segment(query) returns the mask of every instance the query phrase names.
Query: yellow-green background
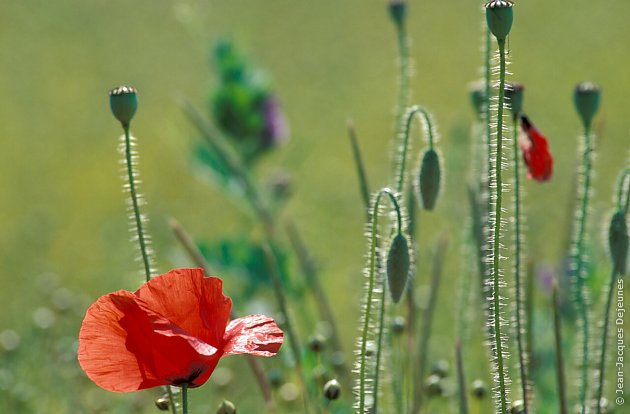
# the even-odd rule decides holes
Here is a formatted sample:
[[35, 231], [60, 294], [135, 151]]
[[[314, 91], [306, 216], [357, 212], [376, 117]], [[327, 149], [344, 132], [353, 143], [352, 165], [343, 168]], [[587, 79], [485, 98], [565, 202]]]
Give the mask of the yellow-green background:
[[[397, 68], [394, 32], [381, 0], [322, 0], [314, 2], [291, 0], [244, 1], [2, 0], [0, 22], [0, 329], [27, 330], [32, 309], [41, 305], [32, 281], [43, 272], [55, 272], [67, 287], [92, 299], [115, 289], [135, 289], [142, 279], [133, 260], [136, 254], [129, 241], [117, 144], [120, 128], [108, 110], [107, 89], [120, 84], [131, 84], [139, 89], [140, 107], [132, 128], [140, 143], [143, 190], [161, 271], [185, 264], [166, 223], [174, 215], [197, 236], [217, 239], [243, 228], [242, 216], [225, 197], [192, 174], [190, 152], [195, 135], [176, 103], [184, 95], [201, 107], [215, 80], [209, 66], [210, 46], [220, 36], [230, 36], [253, 61], [266, 68], [291, 124], [291, 142], [263, 162], [262, 173], [280, 166], [292, 171], [296, 193], [287, 211], [298, 223], [321, 266], [325, 285], [351, 346], [358, 313], [364, 249], [364, 218], [345, 127], [347, 117], [354, 118], [373, 187], [388, 184]], [[548, 137], [555, 160], [553, 180], [548, 184], [526, 183], [530, 254], [541, 262], [557, 262], [562, 251], [579, 126], [571, 101], [572, 88], [580, 80], [593, 80], [603, 87], [603, 101], [597, 124], [600, 140], [593, 204], [596, 218], [609, 211], [615, 173], [627, 162], [630, 135], [629, 106], [630, 3], [624, 0], [562, 2], [527, 0], [516, 4], [514, 29], [509, 41], [512, 78], [526, 84], [525, 110]], [[469, 142], [464, 138], [473, 118], [466, 85], [480, 75], [482, 17], [479, 0], [411, 1], [408, 15], [414, 67], [412, 101], [432, 109], [442, 135], [440, 146], [446, 165], [446, 180], [436, 213], [420, 216], [421, 269], [439, 232], [448, 233], [452, 241], [436, 330], [450, 338], [455, 283], [461, 270], [459, 237], [467, 215], [466, 182]], [[599, 221], [590, 230], [592, 240], [601, 244]]]

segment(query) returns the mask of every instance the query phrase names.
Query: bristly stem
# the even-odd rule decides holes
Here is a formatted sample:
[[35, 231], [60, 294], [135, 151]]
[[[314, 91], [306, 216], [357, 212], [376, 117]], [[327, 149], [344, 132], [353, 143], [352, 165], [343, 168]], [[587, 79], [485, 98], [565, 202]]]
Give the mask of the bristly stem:
[[140, 211], [140, 195], [138, 194], [134, 169], [134, 155], [132, 149], [132, 138], [130, 134], [129, 125], [123, 125], [124, 133], [124, 138], [125, 160], [128, 179], [128, 188], [131, 200], [139, 245], [144, 269], [146, 281], [149, 281], [152, 275], [151, 264], [151, 260], [149, 251], [147, 237], [143, 225], [143, 218]]
[[[368, 336], [370, 324], [370, 317], [372, 309], [373, 295], [376, 283], [377, 263], [377, 246], [378, 224], [379, 211], [382, 198], [384, 195], [388, 197], [394, 206], [397, 216], [397, 232], [402, 234], [402, 216], [401, 209], [395, 194], [390, 188], [383, 188], [377, 192], [373, 199], [371, 206], [370, 229], [370, 248], [368, 268], [368, 277], [367, 296], [365, 306], [362, 330], [360, 340], [359, 369], [358, 414], [366, 414], [366, 397], [367, 365], [366, 360]], [[374, 383], [378, 384], [379, 368], [376, 365]], [[378, 399], [378, 389], [373, 396], [375, 407]]]
[[608, 330], [610, 317], [610, 311], [612, 307], [613, 293], [618, 274], [616, 266], [613, 265], [612, 273], [611, 273], [607, 296], [602, 334], [601, 337], [602, 342], [601, 343], [599, 364], [598, 371], [598, 381], [595, 401], [596, 407], [596, 414], [602, 414], [602, 401], [604, 385], [604, 378], [606, 359], [606, 353], [607, 341], [609, 334]]
[[428, 111], [424, 108], [418, 105], [414, 105], [406, 110], [406, 111], [401, 119], [401, 125], [400, 134], [402, 142], [399, 148], [399, 160], [396, 175], [396, 192], [400, 194], [403, 191], [406, 172], [407, 157], [411, 127], [413, 121], [416, 116], [419, 115], [428, 140], [429, 148], [433, 148], [435, 137], [434, 126]]
[[583, 185], [579, 195], [579, 209], [576, 216], [576, 233], [572, 248], [572, 254], [571, 267], [575, 290], [575, 298], [581, 326], [582, 343], [580, 361], [580, 373], [579, 396], [580, 413], [585, 414], [587, 410], [589, 342], [588, 298], [585, 283], [586, 276], [585, 263], [585, 240], [587, 219], [591, 188], [592, 162], [592, 151], [591, 132], [588, 127], [584, 133], [583, 150], [581, 172], [583, 176]]
[[562, 338], [560, 307], [558, 295], [558, 286], [555, 280], [553, 282], [553, 294], [552, 303], [554, 319], [554, 329], [556, 361], [556, 365], [560, 414], [568, 414], [568, 406], [566, 394], [566, 384], [564, 366], [564, 362]]
[[493, 258], [492, 279], [493, 287], [492, 291], [493, 297], [492, 309], [493, 315], [494, 345], [496, 349], [497, 371], [501, 413], [506, 413], [508, 405], [506, 372], [504, 364], [503, 343], [501, 328], [500, 263], [500, 247], [502, 211], [502, 198], [503, 184], [502, 179], [503, 133], [503, 115], [506, 66], [505, 47], [505, 39], [498, 39], [500, 65], [499, 74], [497, 121], [496, 142], [495, 176], [496, 184], [495, 189], [496, 193], [495, 206], [493, 225], [494, 224], [492, 245], [493, 249]]
[[353, 122], [349, 119], [347, 125], [348, 134], [350, 141], [360, 186], [360, 190], [366, 211], [369, 209], [370, 193], [367, 176], [356, 133]]
[[516, 306], [516, 330], [518, 353], [518, 361], [520, 376], [524, 414], [528, 413], [528, 405], [529, 401], [528, 390], [529, 385], [526, 361], [527, 360], [525, 343], [525, 326], [523, 320], [524, 315], [523, 302], [524, 299], [522, 285], [523, 287], [521, 263], [522, 245], [521, 218], [520, 179], [518, 135], [518, 119], [515, 115], [513, 118], [513, 152], [514, 174], [514, 200], [515, 250], [514, 267]]
[[399, 121], [400, 121], [409, 102], [410, 75], [409, 54], [409, 47], [405, 24], [401, 23], [395, 25], [396, 29], [399, 58], [399, 70], [400, 68], [399, 78], [398, 105], [396, 109], [396, 131], [400, 126]]

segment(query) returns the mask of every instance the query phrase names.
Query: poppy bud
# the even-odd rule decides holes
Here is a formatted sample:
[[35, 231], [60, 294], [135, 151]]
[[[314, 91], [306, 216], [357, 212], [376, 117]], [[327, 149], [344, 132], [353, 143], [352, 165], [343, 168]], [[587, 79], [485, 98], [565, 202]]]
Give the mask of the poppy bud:
[[325, 338], [324, 338], [320, 335], [316, 334], [316, 335], [311, 336], [308, 341], [308, 346], [311, 351], [315, 353], [319, 353], [320, 352], [324, 349], [325, 345]]
[[492, 0], [485, 4], [486, 12], [486, 18], [488, 26], [492, 34], [499, 40], [505, 40], [511, 29], [513, 21], [513, 2], [509, 0]]
[[524, 404], [525, 403], [521, 400], [516, 400], [512, 402], [510, 410], [510, 414], [521, 414], [525, 413]]
[[426, 381], [425, 386], [427, 392], [429, 396], [441, 396], [444, 392], [440, 377], [436, 375], [430, 375]]
[[410, 264], [410, 260], [408, 244], [406, 237], [403, 234], [399, 233], [393, 239], [389, 249], [387, 261], [387, 273], [388, 283], [392, 299], [395, 304], [399, 302], [406, 287]]
[[323, 389], [326, 399], [330, 400], [334, 400], [338, 399], [341, 393], [341, 386], [339, 382], [335, 379], [332, 379], [325, 384]]
[[110, 105], [112, 112], [117, 119], [122, 123], [123, 127], [128, 127], [138, 107], [138, 101], [137, 92], [134, 87], [125, 86], [121, 86], [111, 90], [109, 93], [110, 99]]
[[623, 275], [626, 273], [626, 268], [628, 252], [629, 240], [626, 218], [623, 210], [619, 210], [613, 214], [610, 223], [608, 237], [610, 254], [614, 269], [618, 274]]
[[283, 375], [281, 370], [277, 368], [273, 368], [268, 371], [267, 377], [270, 384], [273, 388], [277, 388], [281, 386], [283, 382]]
[[449, 365], [447, 361], [442, 359], [435, 362], [432, 367], [431, 374], [439, 376], [441, 378], [446, 378], [448, 374]]
[[236, 414], [236, 410], [235, 405], [231, 402], [227, 400], [224, 400], [218, 407], [216, 414]]
[[505, 94], [506, 100], [509, 105], [514, 118], [515, 119], [522, 110], [523, 96], [524, 86], [521, 84], [506, 84], [505, 89]]
[[155, 400], [155, 404], [159, 411], [168, 411], [170, 408], [170, 403], [169, 399], [167, 395], [163, 395], [161, 396]]
[[480, 399], [484, 398], [487, 394], [488, 390], [484, 381], [480, 379], [473, 380], [471, 392], [476, 398]]
[[434, 149], [430, 148], [424, 153], [420, 169], [418, 184], [419, 196], [422, 205], [425, 210], [433, 210], [437, 200], [440, 187], [440, 183], [441, 173], [439, 157], [437, 153]]
[[389, 9], [390, 15], [396, 24], [401, 27], [404, 22], [406, 16], [407, 0], [389, 0]]
[[398, 334], [399, 334], [403, 333], [406, 327], [406, 321], [404, 317], [402, 316], [397, 316], [393, 319], [392, 324], [392, 329], [393, 333]]
[[578, 113], [584, 125], [585, 129], [590, 129], [592, 121], [599, 108], [601, 93], [600, 88], [596, 85], [590, 82], [581, 82], [576, 87], [574, 93], [574, 102]]

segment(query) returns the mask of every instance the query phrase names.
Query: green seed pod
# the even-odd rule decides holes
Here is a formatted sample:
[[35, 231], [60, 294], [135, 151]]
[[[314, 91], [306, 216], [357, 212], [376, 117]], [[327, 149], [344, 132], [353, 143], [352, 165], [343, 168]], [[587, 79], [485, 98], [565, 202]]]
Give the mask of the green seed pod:
[[614, 269], [620, 275], [625, 275], [626, 271], [629, 242], [627, 223], [624, 211], [618, 210], [612, 216], [610, 223], [608, 235], [609, 249]]
[[168, 411], [170, 408], [170, 403], [169, 399], [167, 395], [163, 395], [161, 396], [155, 400], [155, 404], [159, 411]]
[[407, 1], [405, 0], [389, 0], [389, 6], [388, 6], [391, 18], [393, 19], [396, 25], [401, 26], [403, 25], [406, 17]]
[[332, 379], [325, 384], [323, 389], [324, 395], [328, 400], [334, 400], [338, 399], [341, 393], [341, 386], [339, 382], [335, 379]]
[[576, 87], [574, 91], [574, 102], [578, 113], [584, 125], [585, 129], [590, 129], [593, 119], [599, 108], [601, 95], [601, 91], [598, 86], [590, 82], [581, 82]]
[[485, 88], [483, 82], [476, 82], [470, 86], [470, 100], [474, 110], [475, 114], [480, 121], [484, 113], [485, 105]]
[[506, 84], [505, 89], [505, 97], [507, 102], [510, 106], [511, 111], [513, 115], [514, 119], [516, 119], [519, 113], [522, 112], [523, 101], [523, 97], [524, 85], [516, 83], [518, 84]]
[[505, 40], [511, 29], [513, 21], [513, 2], [509, 0], [492, 0], [485, 4], [486, 12], [486, 18], [488, 26], [492, 34], [500, 41]]
[[440, 188], [441, 170], [439, 157], [435, 149], [429, 148], [424, 154], [421, 164], [417, 186], [417, 191], [419, 191], [419, 199], [424, 209], [429, 211], [434, 209], [438, 196]]
[[408, 244], [406, 237], [403, 234], [399, 233], [393, 239], [389, 249], [387, 261], [387, 275], [391, 296], [394, 303], [399, 303], [407, 283], [410, 265], [410, 258]]
[[137, 92], [135, 88], [127, 86], [121, 86], [111, 90], [109, 93], [110, 99], [110, 105], [112, 112], [117, 119], [121, 122], [124, 127], [128, 127], [133, 117], [137, 110], [138, 102]]
[[227, 400], [224, 400], [218, 407], [216, 413], [217, 414], [236, 414], [236, 410], [235, 405], [231, 402]]

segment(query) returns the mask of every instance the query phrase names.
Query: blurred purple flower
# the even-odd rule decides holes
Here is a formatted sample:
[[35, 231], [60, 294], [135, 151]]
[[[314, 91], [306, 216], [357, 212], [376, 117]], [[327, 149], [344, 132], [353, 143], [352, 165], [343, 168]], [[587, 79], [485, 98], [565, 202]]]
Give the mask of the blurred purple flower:
[[555, 270], [551, 266], [547, 265], [541, 265], [536, 267], [536, 272], [537, 280], [539, 285], [546, 293], [550, 293], [552, 291], [553, 287], [554, 280], [557, 279], [557, 274]]
[[262, 101], [262, 108], [264, 120], [264, 129], [262, 135], [262, 147], [267, 148], [278, 145], [287, 141], [289, 136], [289, 129], [287, 121], [279, 102], [273, 95], [269, 95]]

